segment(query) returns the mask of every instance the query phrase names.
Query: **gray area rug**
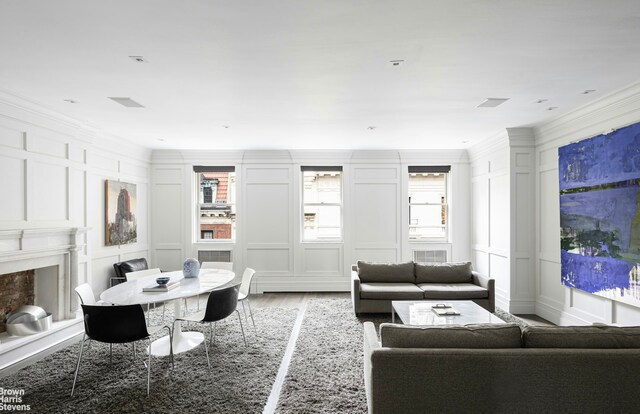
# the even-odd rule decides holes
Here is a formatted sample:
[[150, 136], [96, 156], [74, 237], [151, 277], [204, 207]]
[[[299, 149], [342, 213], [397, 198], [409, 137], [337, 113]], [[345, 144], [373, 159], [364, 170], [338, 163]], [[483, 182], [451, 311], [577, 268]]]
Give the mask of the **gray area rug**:
[[[390, 322], [391, 317], [387, 314], [355, 316], [349, 299], [314, 299], [309, 302], [291, 363], [280, 396], [276, 412], [281, 414], [304, 413], [366, 413], [367, 409], [363, 375], [363, 333], [362, 324], [366, 321], [372, 321], [377, 326], [383, 322]], [[507, 322], [512, 322], [527, 325], [524, 321], [508, 313], [498, 309], [495, 314]]]
[[[244, 325], [249, 347], [244, 346], [237, 317], [233, 315], [226, 321], [218, 323], [215, 346], [209, 349], [212, 369], [208, 369], [203, 345], [188, 352], [177, 354], [175, 358], [175, 368], [171, 369], [170, 359], [152, 357], [150, 397], [146, 396], [146, 369], [140, 358], [134, 362], [131, 344], [114, 345], [114, 363], [109, 365], [108, 345], [94, 342], [89, 350], [85, 349], [74, 396], [70, 396], [79, 344], [61, 350], [10, 376], [3, 378], [1, 386], [6, 389], [25, 389], [22, 403], [31, 405], [31, 413], [184, 413], [189, 412], [212, 413], [261, 413], [268, 398], [297, 315], [298, 309], [254, 308], [255, 321], [258, 331], [258, 338], [250, 322]], [[201, 324], [192, 324], [187, 330], [202, 331]], [[160, 310], [152, 310], [152, 322], [159, 319]], [[168, 306], [166, 321], [172, 321], [172, 312]], [[144, 347], [140, 341], [139, 351]]]

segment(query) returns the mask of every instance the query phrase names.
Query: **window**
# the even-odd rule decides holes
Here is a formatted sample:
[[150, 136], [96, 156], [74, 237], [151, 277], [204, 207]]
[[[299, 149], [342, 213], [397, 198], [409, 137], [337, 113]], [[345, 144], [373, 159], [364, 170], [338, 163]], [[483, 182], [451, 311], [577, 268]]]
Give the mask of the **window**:
[[228, 241], [235, 239], [236, 208], [235, 204], [236, 194], [235, 167], [216, 167], [194, 166], [197, 189], [197, 241], [223, 240]]
[[302, 177], [302, 226], [303, 232], [302, 237], [304, 241], [341, 240], [342, 236], [342, 167], [301, 167]]
[[438, 239], [446, 239], [448, 234], [448, 184], [449, 166], [418, 166], [409, 168], [408, 186], [409, 204], [409, 240]]

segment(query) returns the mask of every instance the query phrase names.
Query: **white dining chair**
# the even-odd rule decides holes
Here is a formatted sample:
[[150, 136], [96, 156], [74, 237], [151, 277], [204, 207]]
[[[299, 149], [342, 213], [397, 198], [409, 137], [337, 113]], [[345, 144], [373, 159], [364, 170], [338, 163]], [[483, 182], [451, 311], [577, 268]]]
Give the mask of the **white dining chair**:
[[158, 268], [151, 268], [153, 269], [148, 269], [137, 271], [126, 273], [125, 274], [126, 280], [136, 280], [146, 276], [157, 274], [161, 274], [161, 270]]
[[[202, 261], [201, 264], [200, 268], [203, 269], [220, 269], [224, 270], [233, 271], [233, 262], [213, 262]], [[197, 303], [197, 310], [201, 309], [200, 308], [199, 306], [200, 302], [200, 297], [196, 297]]]
[[[157, 274], [160, 275], [162, 271], [158, 268], [151, 268], [153, 269], [148, 269], [131, 272], [125, 273], [126, 280], [128, 281], [140, 279], [143, 277]], [[147, 304], [147, 323], [149, 323], [150, 314], [150, 304]], [[165, 314], [164, 302], [162, 305], [162, 320], [164, 320]], [[154, 304], [154, 310], [156, 307]]]
[[80, 300], [81, 304], [90, 305], [101, 304], [105, 303], [101, 300], [96, 300], [94, 292], [92, 288], [88, 283], [84, 283], [84, 284], [77, 286], [75, 290]]
[[245, 319], [248, 323], [247, 315], [244, 303], [246, 302], [249, 309], [249, 314], [250, 314], [256, 335], [257, 335], [257, 330], [255, 324], [254, 318], [252, 312], [249, 301], [249, 296], [252, 279], [255, 273], [255, 270], [251, 268], [246, 268], [243, 274], [241, 284], [239, 289], [238, 302], [242, 302], [243, 310], [245, 315]]
[[201, 265], [201, 269], [220, 269], [232, 271], [233, 266], [233, 262], [202, 262]]

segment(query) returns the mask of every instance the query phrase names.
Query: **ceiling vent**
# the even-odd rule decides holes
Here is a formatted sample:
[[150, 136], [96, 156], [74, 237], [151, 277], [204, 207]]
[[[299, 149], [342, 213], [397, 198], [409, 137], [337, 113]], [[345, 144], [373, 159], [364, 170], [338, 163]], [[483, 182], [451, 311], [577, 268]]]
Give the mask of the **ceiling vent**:
[[477, 106], [478, 107], [489, 107], [491, 108], [496, 107], [502, 104], [508, 100], [510, 99], [508, 98], [487, 98], [487, 99]]
[[110, 99], [126, 107], [137, 108], [144, 108], [144, 106], [135, 101], [128, 97], [107, 97]]

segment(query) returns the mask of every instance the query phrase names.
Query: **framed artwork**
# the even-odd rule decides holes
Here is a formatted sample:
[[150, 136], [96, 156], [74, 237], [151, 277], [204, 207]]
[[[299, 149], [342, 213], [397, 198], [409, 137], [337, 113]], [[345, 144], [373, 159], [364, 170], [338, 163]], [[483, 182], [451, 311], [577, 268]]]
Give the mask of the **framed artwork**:
[[561, 276], [563, 285], [640, 307], [640, 122], [605, 135], [601, 135], [559, 148], [559, 176], [561, 243]]
[[109, 246], [133, 243], [137, 242], [137, 233], [136, 214], [137, 208], [136, 185], [134, 184], [110, 180], [105, 180], [105, 198], [106, 202], [105, 211], [106, 222], [105, 235], [105, 245]]

